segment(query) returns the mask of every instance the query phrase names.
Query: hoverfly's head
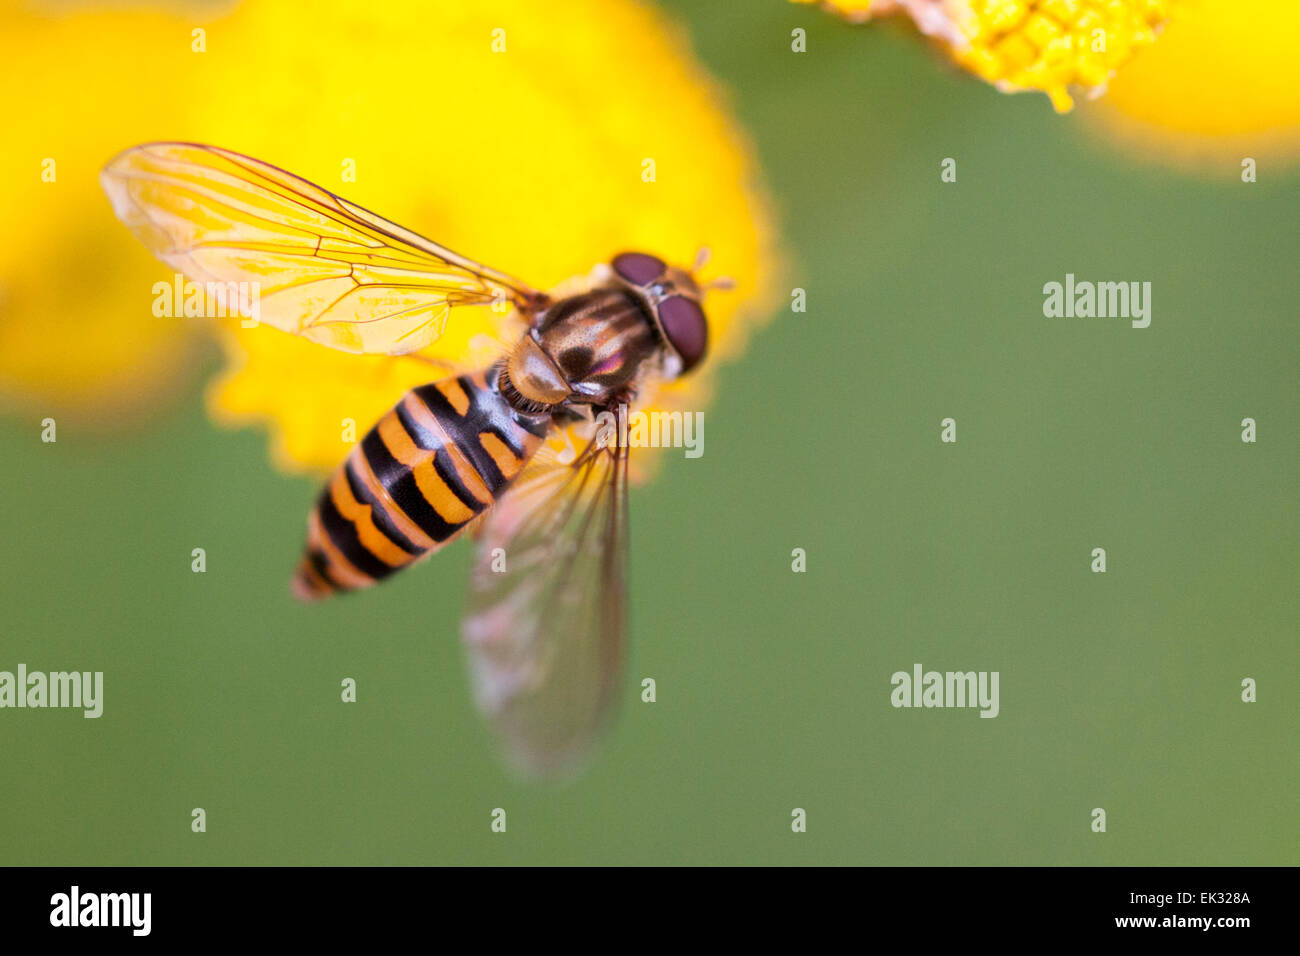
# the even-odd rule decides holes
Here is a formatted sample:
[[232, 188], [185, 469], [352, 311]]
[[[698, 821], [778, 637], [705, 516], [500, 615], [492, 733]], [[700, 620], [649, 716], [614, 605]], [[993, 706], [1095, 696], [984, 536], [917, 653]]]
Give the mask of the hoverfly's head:
[[684, 374], [697, 365], [705, 355], [708, 342], [708, 324], [702, 305], [703, 293], [710, 288], [727, 288], [729, 280], [717, 280], [701, 285], [694, 274], [708, 261], [708, 250], [702, 248], [690, 270], [668, 265], [658, 257], [642, 252], [625, 252], [614, 256], [610, 263], [613, 273], [642, 299], [672, 360], [665, 363], [672, 378]]

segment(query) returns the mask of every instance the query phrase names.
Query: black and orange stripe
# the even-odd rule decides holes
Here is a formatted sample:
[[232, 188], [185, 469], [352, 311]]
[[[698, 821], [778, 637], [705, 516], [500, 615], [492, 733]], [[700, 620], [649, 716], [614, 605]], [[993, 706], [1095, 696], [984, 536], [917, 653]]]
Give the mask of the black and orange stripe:
[[499, 392], [497, 370], [445, 379], [410, 391], [359, 443], [329, 481], [310, 517], [305, 552], [293, 580], [296, 595], [313, 601], [339, 591], [370, 586], [450, 541], [491, 505], [539, 448], [551, 423], [548, 413], [530, 414], [515, 409]]

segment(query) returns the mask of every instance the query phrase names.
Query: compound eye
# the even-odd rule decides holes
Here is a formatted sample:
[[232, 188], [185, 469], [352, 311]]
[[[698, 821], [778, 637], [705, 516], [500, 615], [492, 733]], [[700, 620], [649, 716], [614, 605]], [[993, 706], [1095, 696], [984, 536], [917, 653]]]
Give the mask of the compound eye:
[[630, 284], [641, 287], [646, 287], [662, 277], [666, 271], [666, 265], [664, 261], [649, 254], [630, 252], [616, 255], [610, 264], [618, 275]]
[[674, 295], [658, 303], [659, 319], [669, 343], [680, 356], [683, 363], [683, 373], [689, 370], [700, 361], [706, 351], [708, 335], [707, 321], [704, 312], [698, 303], [684, 296]]

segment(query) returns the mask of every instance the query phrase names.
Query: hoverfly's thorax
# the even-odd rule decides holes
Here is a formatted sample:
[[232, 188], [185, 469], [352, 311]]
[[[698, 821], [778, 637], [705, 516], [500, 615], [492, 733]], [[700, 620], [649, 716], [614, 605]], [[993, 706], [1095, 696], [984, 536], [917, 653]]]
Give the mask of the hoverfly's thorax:
[[635, 297], [620, 289], [598, 289], [558, 301], [543, 315], [532, 333], [540, 349], [558, 371], [570, 389], [569, 401], [598, 405], [606, 404], [634, 385], [647, 361], [658, 358], [660, 350], [653, 325]]

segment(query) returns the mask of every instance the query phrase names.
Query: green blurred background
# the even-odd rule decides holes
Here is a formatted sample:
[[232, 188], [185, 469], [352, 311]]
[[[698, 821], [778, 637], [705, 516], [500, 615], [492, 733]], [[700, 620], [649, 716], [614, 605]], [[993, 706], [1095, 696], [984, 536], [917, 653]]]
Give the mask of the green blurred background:
[[[305, 609], [285, 592], [317, 483], [274, 473], [260, 432], [218, 430], [203, 414], [200, 375], [186, 400], [139, 434], [104, 438], [61, 419], [58, 445], [41, 445], [34, 420], [0, 421], [3, 535], [1, 668], [105, 670], [105, 717], [87, 721], [74, 711], [0, 711], [0, 862], [73, 864], [334, 864], [361, 863], [1294, 864], [1300, 854], [1297, 748], [1300, 401], [1296, 315], [1298, 174], [1273, 171], [1247, 187], [1234, 165], [1208, 177], [1131, 162], [1038, 96], [1007, 97], [950, 69], [907, 29], [859, 29], [784, 3], [670, 3], [756, 143], [809, 311], [783, 312], [721, 376], [698, 461], [667, 453], [657, 481], [633, 491], [630, 655], [622, 715], [589, 771], [565, 787], [522, 786], [504, 773], [470, 699], [456, 630], [470, 550], [462, 544], [379, 590]], [[1041, 286], [1070, 272], [1082, 279], [1151, 281], [1152, 326], [1138, 331], [1119, 319], [1044, 319]], [[1001, 671], [1001, 712], [892, 709], [890, 675], [919, 661], [927, 669]], [[811, 55], [789, 54], [792, 27], [806, 27]], [[341, 678], [358, 680], [358, 704], [339, 703]], [[959, 443], [940, 444], [939, 421], [957, 419]], [[957, 158], [958, 183], [940, 184], [939, 162]], [[207, 548], [208, 573], [191, 574], [189, 551]], [[1107, 549], [1108, 573], [1089, 572], [1092, 548]], [[191, 808], [206, 808], [208, 832], [190, 833]], [[1106, 808], [1108, 833], [1090, 832], [1091, 808]], [[1242, 678], [1259, 682], [1258, 703], [1240, 702]], [[807, 574], [791, 573], [792, 548], [807, 549]], [[488, 829], [494, 807], [508, 811], [506, 835]], [[1258, 444], [1239, 440], [1246, 416], [1258, 420]], [[639, 702], [645, 676], [658, 681], [658, 702]], [[808, 811], [807, 833], [791, 833], [792, 808]]]

